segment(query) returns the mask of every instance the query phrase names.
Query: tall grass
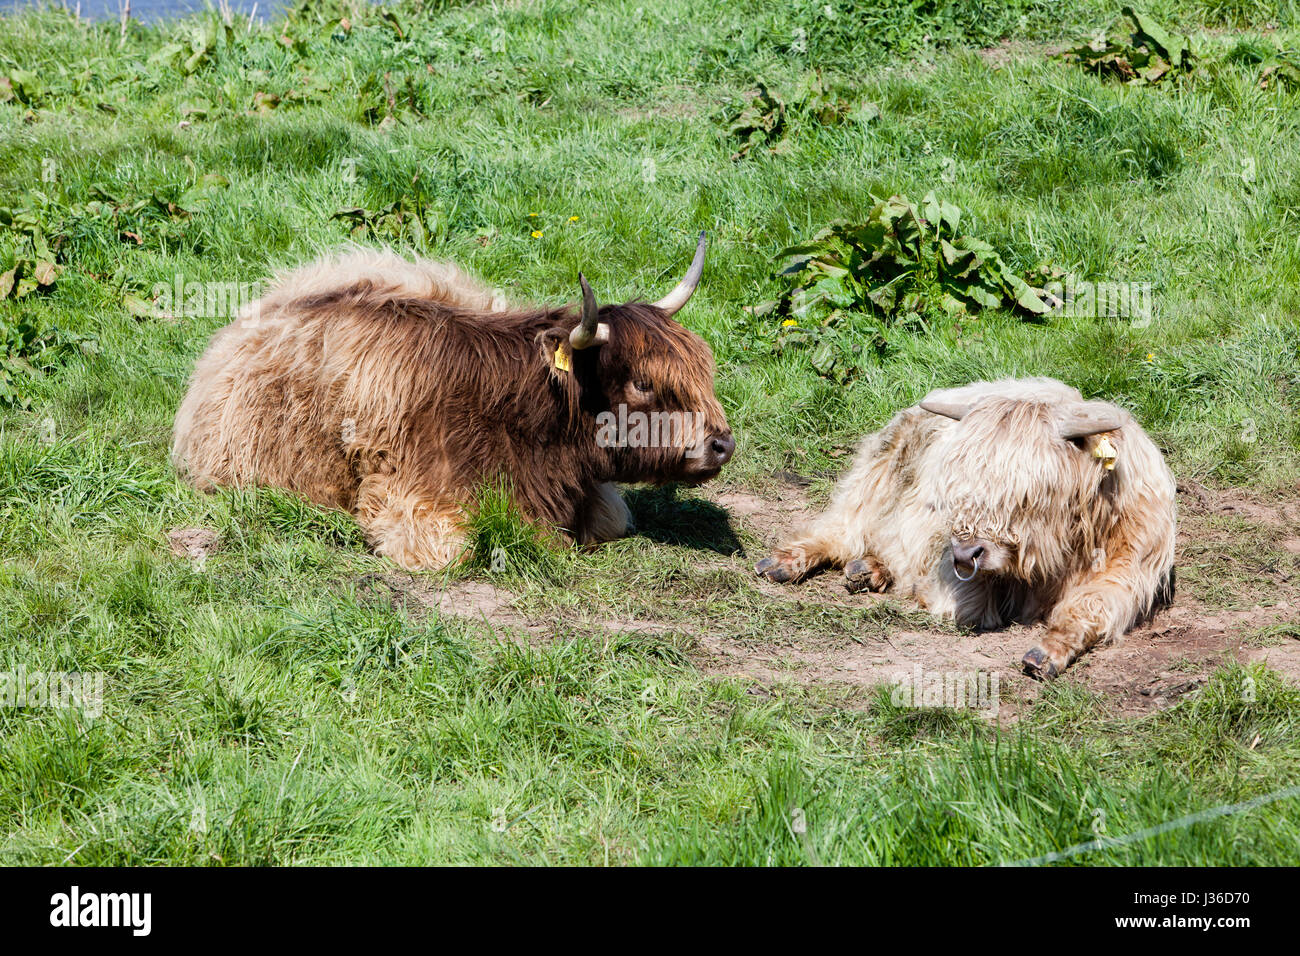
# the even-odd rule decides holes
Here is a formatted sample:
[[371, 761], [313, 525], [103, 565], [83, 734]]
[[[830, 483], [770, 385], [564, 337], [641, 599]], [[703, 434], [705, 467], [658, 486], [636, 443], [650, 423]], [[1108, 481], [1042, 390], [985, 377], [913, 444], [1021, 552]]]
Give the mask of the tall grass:
[[[918, 626], [906, 610], [874, 617], [762, 597], [746, 572], [753, 539], [734, 533], [726, 512], [695, 494], [653, 489], [628, 496], [642, 534], [595, 552], [557, 550], [490, 489], [472, 519], [467, 573], [508, 587], [536, 623], [527, 638], [397, 601], [372, 583], [392, 574], [346, 517], [267, 489], [198, 494], [176, 480], [167, 459], [171, 421], [194, 360], [225, 315], [141, 316], [131, 305], [161, 281], [255, 282], [352, 238], [340, 209], [418, 208], [423, 227], [358, 238], [460, 262], [516, 298], [572, 301], [580, 268], [608, 302], [659, 293], [681, 273], [699, 228], [712, 235], [705, 281], [681, 318], [713, 345], [719, 394], [740, 443], [721, 485], [767, 489], [776, 473], [797, 472], [820, 499], [856, 438], [932, 387], [1005, 374], [1051, 374], [1134, 409], [1184, 479], [1290, 494], [1298, 477], [1300, 117], [1294, 90], [1260, 90], [1257, 57], [1230, 50], [1295, 46], [1295, 24], [1257, 3], [1156, 2], [1151, 11], [1223, 62], [1190, 84], [1129, 89], [1086, 75], [1049, 54], [1105, 25], [1117, 11], [1104, 2], [766, 3], [540, 0], [530, 4], [389, 3], [396, 23], [361, 5], [314, 4], [270, 25], [223, 24], [216, 13], [152, 27], [82, 22], [59, 10], [27, 11], [0, 20], [0, 77], [26, 70], [40, 81], [0, 107], [0, 207], [30, 209], [62, 237], [54, 287], [0, 303], [0, 323], [65, 329], [86, 339], [44, 370], [12, 366], [25, 402], [0, 411], [0, 671], [103, 671], [106, 716], [0, 707], [0, 861], [54, 863], [616, 862], [994, 864], [1034, 856], [1270, 791], [1297, 778], [1296, 689], [1268, 672], [1226, 666], [1199, 695], [1155, 717], [1124, 719], [1070, 678], [1049, 689], [1012, 729], [780, 680], [766, 687], [705, 676], [694, 663], [700, 633], [723, 633], [758, 649], [793, 632], [846, 641]], [[1149, 325], [1104, 318], [929, 317], [918, 327], [886, 329], [884, 346], [845, 383], [819, 376], [807, 351], [771, 349], [772, 331], [744, 310], [775, 294], [774, 255], [835, 218], [861, 219], [879, 195], [940, 191], [1018, 272], [1049, 264], [1087, 279], [1152, 282], [1157, 312]], [[1078, 863], [1295, 863], [1300, 812], [1294, 800], [1069, 859]], [[781, 151], [734, 162], [725, 116], [762, 79], [787, 100], [813, 69], [843, 98], [845, 122], [797, 121]], [[211, 527], [221, 542], [202, 564], [169, 553], [167, 530]], [[212, 173], [226, 178], [181, 216], [167, 209]], [[1218, 580], [1201, 597], [1230, 605], [1236, 585]]]

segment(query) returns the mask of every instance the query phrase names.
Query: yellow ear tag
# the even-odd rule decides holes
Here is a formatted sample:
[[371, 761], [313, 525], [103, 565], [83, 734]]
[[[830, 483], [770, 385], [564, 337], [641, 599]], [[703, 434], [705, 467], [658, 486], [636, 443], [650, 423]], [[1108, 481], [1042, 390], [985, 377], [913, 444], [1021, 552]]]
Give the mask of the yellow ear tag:
[[571, 361], [569, 356], [563, 345], [558, 345], [554, 354], [554, 366], [558, 371], [571, 372]]
[[1117, 457], [1117, 452], [1110, 440], [1109, 434], [1103, 434], [1095, 445], [1093, 453], [1095, 457], [1101, 460], [1106, 470], [1110, 471], [1114, 469]]

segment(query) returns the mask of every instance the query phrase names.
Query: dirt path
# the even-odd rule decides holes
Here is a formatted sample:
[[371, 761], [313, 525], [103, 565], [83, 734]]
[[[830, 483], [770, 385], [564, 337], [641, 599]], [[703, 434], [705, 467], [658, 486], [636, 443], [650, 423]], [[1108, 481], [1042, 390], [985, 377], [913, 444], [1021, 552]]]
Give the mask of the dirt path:
[[[1206, 603], [1184, 585], [1173, 605], [1110, 646], [1095, 649], [1067, 671], [1066, 677], [1104, 695], [1121, 715], [1144, 713], [1167, 706], [1204, 683], [1211, 671], [1226, 660], [1261, 661], [1300, 683], [1300, 500], [1264, 501], [1237, 490], [1214, 492], [1190, 481], [1179, 487], [1178, 564], [1206, 554], [1218, 562], [1232, 595], [1225, 602]], [[897, 631], [880, 638], [829, 648], [780, 648], [767, 655], [729, 644], [726, 639], [703, 634], [699, 643], [708, 655], [702, 666], [714, 672], [770, 680], [794, 676], [799, 680], [868, 686], [890, 682], [918, 666], [925, 672], [997, 671], [1013, 699], [1003, 706], [1010, 716], [1040, 693], [1043, 685], [1020, 674], [1019, 659], [1040, 637], [1041, 627], [1014, 626], [995, 632], [955, 635], [937, 630]], [[771, 500], [745, 494], [724, 494], [715, 499], [768, 545], [775, 544], [811, 514], [798, 487], [790, 486]], [[839, 604], [897, 600], [885, 595], [847, 595], [837, 575], [828, 573], [794, 588], [759, 581], [759, 589], [782, 601], [802, 590], [802, 600]], [[1241, 524], [1284, 556], [1277, 561], [1268, 553], [1243, 551], [1238, 534]], [[1261, 630], [1295, 624], [1292, 635], [1280, 634], [1273, 645], [1258, 646]]]
[[[1118, 715], [1136, 715], [1166, 707], [1200, 686], [1224, 660], [1264, 661], [1294, 681], [1300, 676], [1300, 499], [1266, 501], [1238, 491], [1215, 492], [1190, 482], [1179, 489], [1180, 526], [1178, 548], [1180, 591], [1173, 605], [1114, 645], [1093, 650], [1059, 679], [1078, 683], [1100, 694]], [[645, 620], [532, 618], [517, 607], [513, 595], [483, 582], [460, 582], [442, 590], [429, 587], [427, 578], [393, 574], [383, 578], [394, 599], [489, 623], [532, 641], [545, 641], [567, 629], [641, 633], [687, 632], [696, 642], [693, 657], [704, 673], [754, 680], [760, 689], [783, 680], [864, 692], [909, 673], [997, 673], [1003, 700], [1000, 716], [1011, 720], [1042, 691], [1042, 685], [1020, 674], [1020, 656], [1039, 641], [1039, 628], [1020, 626], [978, 634], [961, 634], [937, 625], [932, 630], [905, 600], [886, 595], [845, 593], [838, 574], [823, 574], [792, 588], [753, 578], [764, 599], [798, 611], [812, 607], [881, 612], [863, 615], [863, 631], [852, 638], [775, 635], [761, 643], [719, 632]], [[708, 557], [708, 565], [748, 571], [763, 549], [770, 547], [813, 514], [803, 487], [786, 480], [763, 496], [732, 490], [710, 497], [729, 512], [732, 527], [752, 544], [747, 554]]]

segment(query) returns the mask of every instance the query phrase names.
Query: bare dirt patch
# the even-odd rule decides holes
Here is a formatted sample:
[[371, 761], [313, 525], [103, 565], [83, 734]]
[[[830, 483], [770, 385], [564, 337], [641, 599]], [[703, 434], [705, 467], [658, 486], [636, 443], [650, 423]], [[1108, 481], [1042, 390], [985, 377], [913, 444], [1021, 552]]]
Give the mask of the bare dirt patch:
[[[535, 642], [571, 631], [647, 634], [685, 633], [695, 640], [694, 660], [704, 673], [753, 680], [758, 691], [783, 680], [850, 691], [847, 698], [865, 701], [872, 688], [917, 673], [998, 673], [1002, 699], [1000, 719], [1012, 720], [1043, 691], [1043, 685], [1021, 674], [1020, 659], [1041, 637], [1041, 626], [1013, 626], [996, 632], [961, 633], [928, 620], [901, 596], [846, 593], [839, 573], [827, 573], [790, 587], [752, 578], [763, 599], [788, 609], [792, 620], [812, 609], [831, 609], [862, 623], [849, 633], [820, 633], [805, 626], [753, 637], [700, 625], [629, 619], [595, 609], [539, 619], [524, 612], [511, 592], [477, 580], [447, 583], [412, 575], [375, 575], [364, 585], [407, 607], [485, 623]], [[1097, 693], [1117, 715], [1137, 715], [1165, 708], [1202, 686], [1216, 667], [1229, 660], [1263, 662], [1300, 682], [1300, 643], [1285, 625], [1300, 623], [1300, 501], [1261, 499], [1239, 490], [1217, 491], [1190, 484], [1180, 487], [1179, 569], [1181, 589], [1173, 604], [1111, 646], [1094, 649], [1061, 677]], [[707, 557], [700, 567], [751, 570], [754, 562], [816, 513], [801, 482], [780, 479], [762, 495], [735, 489], [718, 492], [710, 500], [727, 511], [732, 527], [748, 545], [740, 554]]]
[[[917, 669], [926, 674], [997, 673], [1003, 697], [1000, 717], [1012, 720], [1043, 691], [1043, 685], [1021, 674], [1020, 658], [1042, 638], [1041, 627], [1015, 625], [999, 631], [955, 634], [937, 629], [905, 629], [834, 644], [776, 643], [760, 648], [719, 635], [700, 635], [701, 666], [705, 671], [767, 682], [792, 679], [803, 683], [836, 684], [865, 690], [913, 676]], [[1229, 660], [1263, 661], [1293, 680], [1300, 681], [1300, 641], [1268, 648], [1247, 647], [1246, 640], [1261, 627], [1278, 622], [1275, 614], [1262, 610], [1211, 613], [1198, 606], [1177, 604], [1132, 630], [1119, 642], [1088, 653], [1059, 680], [1077, 682], [1103, 696], [1118, 715], [1135, 715], [1162, 709], [1204, 684], [1212, 670]], [[901, 603], [884, 595], [861, 594], [848, 597], [844, 603]], [[822, 586], [804, 600], [840, 602]]]
[[[1292, 499], [1268, 500], [1257, 497], [1242, 489], [1227, 489], [1214, 491], [1195, 481], [1185, 481], [1178, 484], [1179, 505], [1181, 516], [1194, 515], [1200, 516], [1211, 514], [1236, 516], [1274, 528], [1300, 528], [1300, 500]], [[1300, 541], [1300, 538], [1291, 538], [1292, 541]]]
[[[1233, 529], [1216, 518], [1240, 518], [1259, 537], [1291, 556], [1300, 526], [1300, 501], [1267, 501], [1240, 490], [1216, 491], [1191, 483], [1180, 487], [1179, 564], [1187, 553], [1207, 554], [1220, 563], [1227, 599], [1213, 603], [1184, 588], [1171, 606], [1129, 632], [1121, 641], [1088, 653], [1060, 679], [1075, 681], [1100, 694], [1121, 714], [1141, 714], [1166, 707], [1203, 684], [1214, 669], [1227, 660], [1264, 661], [1293, 680], [1300, 681], [1300, 640], [1265, 648], [1246, 646], [1246, 641], [1265, 628], [1300, 620], [1299, 559], [1274, 561], [1242, 549]], [[901, 630], [859, 643], [815, 647], [774, 645], [768, 650], [736, 645], [724, 636], [701, 635], [702, 667], [712, 672], [769, 681], [783, 679], [870, 687], [895, 680], [919, 667], [925, 672], [998, 671], [1004, 698], [1001, 717], [1012, 718], [1042, 691], [1042, 685], [1020, 673], [1020, 657], [1039, 642], [1042, 627], [1014, 626], [993, 633], [955, 634], [936, 629]], [[735, 522], [771, 547], [814, 510], [798, 504], [800, 489], [789, 487], [770, 507], [744, 502], [733, 513]], [[903, 606], [907, 603], [891, 595], [847, 594], [837, 573], [819, 575], [793, 588], [759, 580], [758, 589], [777, 600], [815, 602], [823, 606], [860, 607], [883, 601]]]
[[996, 44], [979, 50], [978, 54], [981, 60], [992, 69], [997, 70], [1019, 61], [1048, 59], [1061, 55], [1069, 46], [1059, 43], [1048, 43], [1009, 39], [1004, 39]]
[[1300, 640], [1292, 639], [1288, 644], [1280, 646], [1253, 649], [1249, 655], [1251, 660], [1264, 662], [1271, 668], [1277, 671], [1293, 682], [1300, 683]]
[[804, 488], [789, 482], [781, 484], [769, 497], [762, 497], [742, 491], [732, 491], [717, 495], [712, 500], [731, 514], [733, 523], [763, 539], [764, 544], [774, 543], [777, 539], [793, 532], [798, 526], [811, 519], [815, 514], [815, 509], [809, 504]]
[[[1143, 713], [1166, 707], [1205, 682], [1211, 670], [1227, 660], [1264, 661], [1294, 681], [1300, 681], [1300, 640], [1271, 647], [1250, 646], [1250, 639], [1264, 629], [1300, 620], [1300, 596], [1297, 592], [1296, 530], [1300, 530], [1300, 502], [1288, 499], [1269, 501], [1239, 490], [1216, 491], [1191, 483], [1180, 487], [1179, 566], [1207, 555], [1224, 585], [1224, 594], [1212, 600], [1185, 586], [1173, 604], [1111, 646], [1099, 648], [1082, 658], [1062, 679], [1077, 681], [1104, 696], [1120, 714]], [[784, 659], [778, 669], [789, 677], [811, 669], [815, 679], [868, 685], [896, 678], [900, 671], [918, 665], [931, 671], [998, 668], [1010, 699], [1004, 702], [1003, 716], [1011, 716], [1041, 692], [1043, 686], [1019, 674], [1019, 657], [1038, 642], [1040, 628], [1015, 626], [998, 632], [959, 636], [928, 630], [891, 635], [891, 647], [840, 648], [802, 659]], [[847, 596], [837, 575], [823, 575], [803, 585], [811, 599], [834, 603], [889, 600], [876, 595]], [[1236, 524], [1221, 518], [1237, 518], [1258, 540], [1289, 556], [1279, 561], [1241, 545]], [[713, 666], [739, 674], [746, 671], [723, 652]], [[759, 588], [779, 599], [789, 599], [790, 588], [764, 583]], [[750, 669], [762, 680], [771, 669], [759, 666]]]
[[394, 607], [418, 614], [422, 611], [434, 611], [444, 616], [486, 624], [494, 630], [519, 633], [534, 638], [546, 637], [562, 630], [589, 630], [614, 633], [661, 634], [679, 629], [674, 625], [611, 616], [591, 618], [584, 615], [554, 616], [545, 621], [530, 616], [520, 609], [518, 596], [508, 589], [498, 587], [488, 582], [474, 580], [443, 582], [433, 577], [396, 573], [366, 576], [358, 584], [358, 593], [387, 601]]
[[187, 558], [192, 561], [201, 563], [210, 554], [220, 546], [220, 537], [217, 531], [201, 528], [182, 528], [168, 531], [168, 541], [170, 550], [175, 556]]
[[514, 607], [515, 595], [490, 583], [478, 581], [439, 582], [436, 578], [399, 573], [368, 575], [358, 582], [358, 594], [386, 600], [394, 607], [417, 613], [422, 610], [432, 610], [442, 615], [485, 622], [492, 626], [536, 633], [547, 630], [541, 623], [532, 621]]

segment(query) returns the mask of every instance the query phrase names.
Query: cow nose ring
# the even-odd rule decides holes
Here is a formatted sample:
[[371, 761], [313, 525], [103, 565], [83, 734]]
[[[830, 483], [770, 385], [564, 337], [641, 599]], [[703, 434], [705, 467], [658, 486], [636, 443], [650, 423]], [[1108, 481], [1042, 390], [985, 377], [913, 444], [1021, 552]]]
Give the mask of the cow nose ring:
[[973, 569], [969, 577], [962, 577], [957, 568], [956, 563], [954, 560], [953, 569], [955, 577], [962, 582], [968, 582], [974, 579], [978, 573], [978, 555], [972, 561], [972, 565]]

